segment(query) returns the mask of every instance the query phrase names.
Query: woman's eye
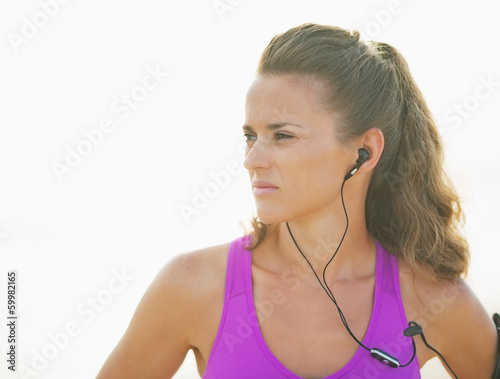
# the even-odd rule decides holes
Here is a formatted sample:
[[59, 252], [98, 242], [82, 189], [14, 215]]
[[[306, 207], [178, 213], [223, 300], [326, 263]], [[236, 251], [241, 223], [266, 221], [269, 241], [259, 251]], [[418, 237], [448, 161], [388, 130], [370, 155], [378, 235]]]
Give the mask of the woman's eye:
[[[284, 133], [275, 133], [274, 138], [275, 142], [276, 141], [286, 140], [294, 138], [292, 135]], [[258, 138], [257, 135], [250, 133], [244, 133], [244, 137], [247, 144], [255, 142]], [[266, 138], [264, 138], [265, 142]]]
[[254, 142], [256, 140], [256, 136], [250, 133], [244, 133], [244, 137], [245, 137], [247, 143], [250, 142]]
[[276, 140], [280, 140], [289, 139], [293, 138], [293, 136], [288, 134], [282, 133], [276, 133], [275, 138]]

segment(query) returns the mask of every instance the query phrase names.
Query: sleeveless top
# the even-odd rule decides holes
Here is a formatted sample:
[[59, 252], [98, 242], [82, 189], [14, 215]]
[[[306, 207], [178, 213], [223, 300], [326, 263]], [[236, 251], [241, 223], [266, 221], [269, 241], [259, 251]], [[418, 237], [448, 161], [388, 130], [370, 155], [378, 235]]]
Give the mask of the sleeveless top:
[[[232, 241], [229, 248], [226, 279], [225, 296], [222, 315], [217, 335], [207, 363], [203, 379], [264, 379], [283, 378], [304, 379], [289, 370], [275, 357], [266, 344], [259, 327], [252, 289], [251, 252], [244, 247], [250, 244], [251, 236], [247, 235]], [[377, 241], [374, 301], [371, 317], [366, 333], [362, 341], [364, 345], [370, 348], [376, 347], [398, 359], [401, 364], [407, 364], [413, 355], [412, 339], [403, 335], [403, 331], [408, 325], [400, 294], [398, 265], [396, 257], [386, 252]], [[323, 379], [335, 379], [339, 378], [350, 379], [416, 379], [421, 378], [417, 356], [409, 366], [394, 368], [385, 365], [372, 357], [366, 349], [359, 347], [356, 353], [344, 367]]]

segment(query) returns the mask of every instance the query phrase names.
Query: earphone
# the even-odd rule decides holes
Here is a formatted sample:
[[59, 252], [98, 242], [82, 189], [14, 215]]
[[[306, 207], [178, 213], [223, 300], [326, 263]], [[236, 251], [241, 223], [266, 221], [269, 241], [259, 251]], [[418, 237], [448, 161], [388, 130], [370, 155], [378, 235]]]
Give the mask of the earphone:
[[369, 151], [361, 147], [358, 151], [358, 158], [354, 166], [349, 171], [344, 178], [341, 188], [341, 198], [346, 220], [346, 227], [339, 244], [333, 255], [323, 269], [323, 283], [319, 278], [311, 264], [299, 247], [290, 229], [288, 222], [286, 224], [290, 235], [295, 245], [310, 267], [319, 283], [337, 308], [341, 320], [344, 326], [350, 335], [356, 342], [360, 346], [369, 351], [371, 356], [386, 365], [393, 368], [404, 367], [409, 366], [416, 356], [416, 346], [413, 337], [420, 334], [425, 345], [439, 356], [456, 378], [457, 376], [441, 354], [435, 349], [428, 344], [424, 336], [422, 328], [415, 322], [411, 321], [408, 328], [403, 331], [404, 335], [412, 338], [413, 352], [412, 356], [409, 362], [405, 364], [400, 364], [399, 360], [391, 355], [376, 347], [370, 348], [366, 346], [356, 338], [350, 329], [346, 319], [326, 281], [326, 269], [335, 257], [347, 233], [349, 222], [347, 212], [344, 201], [343, 191], [345, 182], [349, 179], [356, 173], [363, 163], [367, 161], [369, 157]]
[[360, 148], [359, 150], [358, 148], [358, 158], [355, 165], [348, 173], [343, 180], [347, 180], [353, 176], [358, 170], [362, 164], [368, 160], [369, 156], [369, 155], [368, 151], [364, 148]]

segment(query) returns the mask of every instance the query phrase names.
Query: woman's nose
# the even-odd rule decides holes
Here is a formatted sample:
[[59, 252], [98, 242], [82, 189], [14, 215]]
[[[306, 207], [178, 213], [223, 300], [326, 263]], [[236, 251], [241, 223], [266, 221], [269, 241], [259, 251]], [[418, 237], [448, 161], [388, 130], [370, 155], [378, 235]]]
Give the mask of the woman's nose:
[[263, 138], [259, 138], [250, 146], [246, 147], [246, 154], [243, 166], [248, 170], [253, 170], [267, 168], [271, 167], [271, 148], [270, 144], [265, 142]]

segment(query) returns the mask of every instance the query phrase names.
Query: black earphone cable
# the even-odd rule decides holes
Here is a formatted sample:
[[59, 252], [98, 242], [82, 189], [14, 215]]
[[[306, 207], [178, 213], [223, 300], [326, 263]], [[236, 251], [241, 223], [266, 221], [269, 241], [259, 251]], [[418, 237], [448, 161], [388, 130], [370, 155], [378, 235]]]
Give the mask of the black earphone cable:
[[458, 379], [457, 375], [455, 373], [451, 368], [445, 359], [441, 354], [441, 353], [428, 344], [428, 343], [423, 333], [424, 332], [420, 333], [423, 341], [426, 346], [438, 355], [443, 362], [444, 362], [447, 367], [453, 374], [455, 378], [456, 379]]
[[[346, 226], [345, 230], [338, 246], [334, 253], [323, 269], [323, 278], [324, 284], [319, 278], [311, 264], [298, 245], [290, 229], [288, 222], [286, 222], [286, 226], [293, 241], [300, 253], [306, 261], [313, 272], [317, 280], [327, 295], [335, 305], [338, 311], [341, 320], [344, 326], [350, 335], [358, 344], [360, 346], [369, 351], [374, 350], [369, 348], [359, 341], [350, 329], [346, 319], [331, 290], [326, 281], [326, 272], [328, 265], [332, 262], [340, 248], [346, 235], [348, 229], [349, 221], [344, 199], [343, 192], [344, 186], [347, 179], [344, 179], [341, 188], [341, 196], [342, 204], [346, 220]], [[425, 345], [439, 356], [453, 374], [456, 379], [458, 378], [445, 359], [438, 351], [428, 344], [422, 331], [417, 334], [420, 334]], [[399, 367], [405, 367], [411, 364], [416, 355], [416, 345], [412, 334], [412, 337], [413, 354], [408, 363], [399, 365]], [[413, 321], [409, 323], [410, 328], [413, 325], [420, 327]]]
[[290, 235], [295, 245], [310, 267], [319, 283], [328, 296], [332, 301], [335, 305], [338, 311], [341, 320], [344, 326], [353, 339], [362, 347], [367, 350], [371, 352], [371, 349], [367, 347], [360, 341], [356, 337], [352, 332], [349, 327], [346, 319], [333, 294], [326, 281], [326, 270], [331, 261], [334, 259], [344, 239], [348, 229], [348, 218], [347, 213], [344, 202], [343, 195], [343, 190], [346, 180], [342, 182], [341, 193], [342, 202], [346, 218], [346, 227], [344, 233], [340, 242], [335, 252], [330, 259], [326, 265], [323, 270], [323, 278], [324, 284], [319, 278], [316, 272], [309, 261], [300, 248], [297, 243], [290, 229], [288, 222], [286, 224]]
[[[357, 338], [350, 329], [348, 325], [347, 321], [344, 315], [333, 294], [326, 281], [326, 270], [328, 266], [332, 261], [335, 257], [340, 248], [341, 244], [342, 244], [347, 232], [349, 223], [348, 216], [345, 204], [343, 193], [344, 186], [347, 179], [344, 178], [341, 188], [341, 198], [344, 212], [346, 219], [346, 227], [340, 242], [331, 258], [325, 266], [323, 270], [323, 275], [324, 285], [316, 273], [310, 262], [304, 254], [298, 245], [293, 235], [289, 226], [288, 222], [286, 222], [286, 226], [293, 241], [300, 253], [306, 261], [313, 272], [316, 278], [323, 289], [335, 305], [338, 311], [341, 320], [345, 328], [353, 339], [358, 343], [358, 345], [371, 352], [374, 349], [371, 349], [366, 346], [360, 341]], [[409, 365], [414, 359], [416, 355], [416, 346], [412, 335], [412, 342], [414, 351], [412, 357], [409, 362], [403, 365], [399, 365], [400, 367], [404, 367]]]
[[[326, 281], [326, 271], [329, 264], [333, 261], [343, 242], [347, 232], [349, 224], [348, 214], [345, 205], [343, 191], [345, 183], [356, 172], [359, 167], [368, 157], [368, 152], [364, 149], [359, 149], [360, 155], [354, 167], [351, 170], [344, 178], [341, 188], [341, 199], [344, 212], [346, 219], [346, 226], [342, 237], [334, 253], [323, 269], [323, 282], [321, 281], [313, 267], [298, 245], [290, 229], [288, 222], [286, 222], [286, 226], [293, 241], [300, 253], [306, 261], [311, 269], [320, 285], [335, 305], [338, 311], [341, 320], [345, 328], [353, 339], [358, 343], [358, 345], [371, 352], [373, 357], [374, 350], [381, 352], [378, 348], [370, 349], [357, 339], [350, 329], [346, 319], [331, 290]], [[428, 344], [425, 338], [421, 327], [416, 322], [412, 321], [409, 324], [409, 328], [405, 330], [404, 335], [412, 337], [413, 355], [407, 364], [399, 364], [399, 360], [394, 358], [398, 365], [392, 367], [405, 367], [411, 364], [416, 355], [416, 345], [413, 336], [420, 334], [425, 345], [439, 356], [453, 374], [456, 379], [458, 378], [445, 359], [438, 351]], [[418, 327], [415, 331], [411, 331], [414, 327]], [[366, 152], [362, 155], [362, 150]], [[406, 334], [408, 330], [410, 333]], [[383, 362], [387, 364], [387, 361]]]

